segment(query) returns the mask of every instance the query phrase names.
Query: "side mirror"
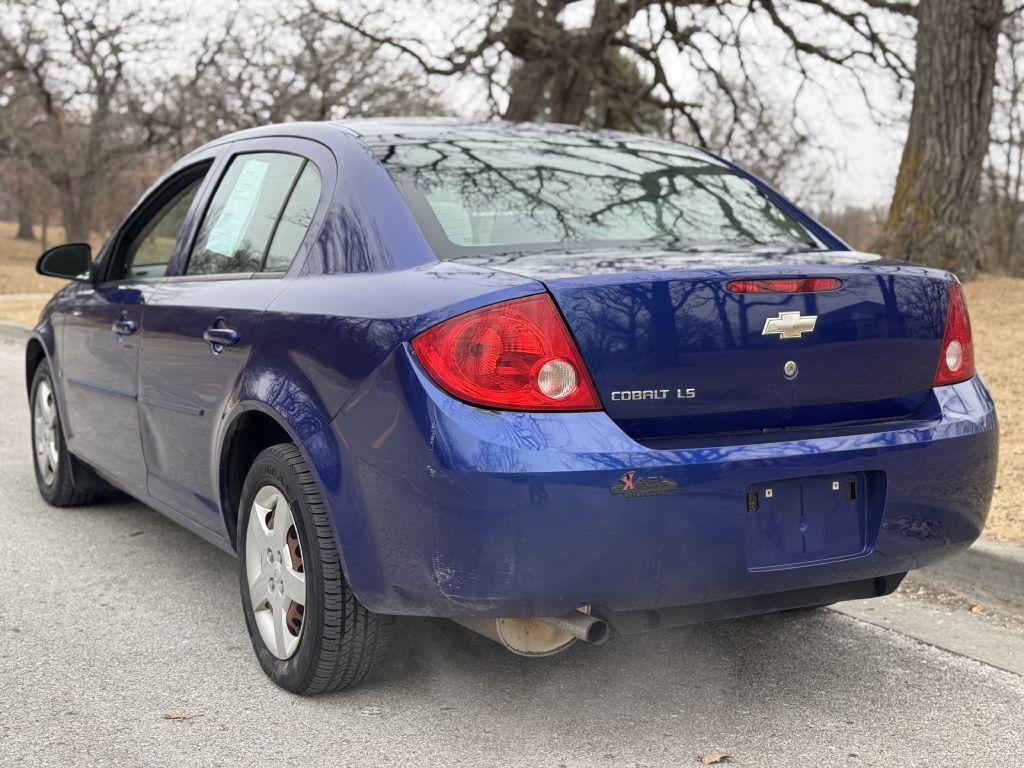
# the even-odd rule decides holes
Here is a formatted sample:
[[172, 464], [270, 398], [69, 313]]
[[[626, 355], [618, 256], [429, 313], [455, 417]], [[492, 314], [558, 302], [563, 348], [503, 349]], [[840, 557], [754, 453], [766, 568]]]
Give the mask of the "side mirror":
[[86, 243], [72, 243], [54, 247], [44, 252], [37, 261], [36, 268], [37, 273], [42, 275], [86, 282], [90, 282], [92, 278], [91, 271], [92, 267], [91, 246]]

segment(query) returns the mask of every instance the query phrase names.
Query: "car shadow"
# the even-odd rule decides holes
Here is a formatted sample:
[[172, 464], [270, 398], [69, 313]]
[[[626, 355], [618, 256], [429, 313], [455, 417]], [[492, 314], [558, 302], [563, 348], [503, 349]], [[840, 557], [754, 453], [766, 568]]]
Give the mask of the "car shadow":
[[[319, 707], [347, 709], [349, 701], [401, 700], [432, 701], [440, 707], [459, 707], [460, 692], [477, 700], [481, 688], [494, 692], [493, 707], [515, 709], [526, 721], [571, 707], [576, 716], [606, 718], [610, 707], [624, 718], [642, 715], [656, 720], [714, 700], [756, 710], [770, 695], [776, 704], [788, 700], [801, 705], [810, 698], [842, 695], [837, 680], [856, 687], [876, 685], [878, 671], [871, 656], [878, 655], [880, 642], [871, 640], [872, 630], [829, 610], [750, 617], [614, 638], [597, 648], [578, 643], [556, 656], [525, 659], [446, 619], [399, 617], [385, 663], [357, 689], [319, 698]], [[63, 530], [78, 530], [77, 536], [92, 540], [89, 547], [121, 539], [126, 569], [142, 562], [156, 600], [167, 585], [203, 585], [194, 591], [189, 613], [222, 617], [194, 627], [193, 642], [203, 647], [220, 648], [225, 657], [248, 669], [246, 679], [261, 678], [247, 643], [239, 604], [236, 561], [225, 553], [140, 503], [122, 497], [88, 509], [52, 510]], [[163, 611], [182, 610], [173, 603], [159, 607]]]

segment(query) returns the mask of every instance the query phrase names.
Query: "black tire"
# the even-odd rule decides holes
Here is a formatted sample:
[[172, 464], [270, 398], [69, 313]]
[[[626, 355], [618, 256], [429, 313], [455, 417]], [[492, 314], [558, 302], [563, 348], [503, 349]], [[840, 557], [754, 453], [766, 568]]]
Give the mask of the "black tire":
[[[257, 659], [267, 676], [279, 686], [295, 694], [312, 695], [343, 689], [358, 685], [379, 662], [384, 654], [394, 621], [393, 617], [373, 613], [362, 605], [348, 587], [342, 568], [338, 549], [323, 502], [315, 481], [297, 447], [289, 443], [269, 447], [258, 455], [249, 470], [242, 489], [237, 531], [237, 545], [242, 603], [247, 627]], [[267, 646], [257, 625], [250, 595], [246, 550], [250, 514], [258, 492], [267, 485], [274, 486], [289, 504], [296, 531], [305, 581], [305, 604], [298, 644], [292, 656], [283, 660], [276, 657]]]
[[[63, 432], [63, 424], [56, 399], [53, 381], [48, 362], [43, 359], [36, 368], [30, 393], [30, 412], [32, 419], [32, 441], [33, 463], [37, 485], [41, 495], [46, 502], [57, 507], [71, 507], [91, 504], [103, 497], [109, 486], [68, 452]], [[56, 424], [53, 433], [53, 441], [57, 455], [57, 466], [49, 479], [45, 477], [36, 451], [38, 430], [42, 428], [37, 417], [37, 400], [44, 384], [48, 391], [48, 401], [54, 410]]]

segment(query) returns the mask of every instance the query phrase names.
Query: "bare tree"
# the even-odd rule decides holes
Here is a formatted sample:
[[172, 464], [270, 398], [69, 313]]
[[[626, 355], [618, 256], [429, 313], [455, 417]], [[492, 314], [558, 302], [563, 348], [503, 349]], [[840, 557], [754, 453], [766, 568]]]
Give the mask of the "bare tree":
[[37, 199], [39, 195], [35, 176], [30, 169], [15, 161], [8, 161], [0, 164], [0, 177], [14, 204], [17, 222], [17, 229], [15, 238], [21, 240], [36, 240], [33, 228]]
[[[813, 138], [800, 128], [798, 108], [781, 117], [762, 67], [765, 49], [786, 49], [785, 64], [806, 87], [833, 73], [850, 74], [868, 97], [867, 77], [885, 73], [899, 85], [915, 85], [908, 136], [889, 216], [876, 248], [887, 254], [947, 267], [969, 278], [982, 263], [974, 222], [983, 162], [987, 151], [1000, 27], [1010, 12], [1001, 0], [930, 0], [924, 3], [894, 0], [733, 0], [718, 3], [699, 0], [490, 0], [443, 48], [415, 34], [399, 36], [404, 20], [372, 3], [354, 11], [354, 3], [308, 0], [323, 18], [403, 54], [433, 76], [474, 75], [485, 81], [493, 111], [509, 120], [539, 120], [633, 128], [681, 135], [716, 149], [746, 147], [743, 160], [771, 176], [783, 175], [778, 166]], [[908, 54], [916, 47], [916, 66], [908, 65]], [[1018, 200], [1020, 188], [1006, 194]], [[762, 150], [773, 144], [779, 149], [773, 153]]]
[[860, 91], [878, 122], [892, 121], [874, 103], [880, 81], [898, 98], [911, 84], [915, 3], [892, 0], [730, 0], [724, 3], [695, 0], [496, 0], [454, 7], [453, 16], [468, 20], [441, 40], [414, 26], [412, 20], [427, 12], [427, 0], [414, 0], [390, 7], [373, 0], [306, 0], [327, 25], [340, 25], [382, 48], [397, 52], [435, 78], [475, 78], [483, 83], [491, 114], [510, 120], [551, 121], [660, 134], [699, 144], [742, 164], [772, 183], [782, 185], [803, 203], [822, 208], [830, 203], [831, 179], [822, 173], [822, 159], [831, 153], [802, 114], [805, 94], [814, 92], [817, 103], [831, 99], [838, 82]]
[[206, 39], [194, 41], [197, 22], [172, 5], [159, 9], [143, 0], [129, 0], [115, 7], [101, 0], [7, 0], [0, 7], [0, 157], [29, 169], [53, 189], [69, 240], [88, 240], [92, 226], [111, 227], [138, 193], [179, 153], [231, 130], [287, 120], [319, 120], [341, 116], [439, 111], [438, 102], [423, 73], [380, 56], [377, 47], [339, 27], [324, 28], [316, 16], [292, 10], [213, 14]]
[[995, 98], [990, 147], [982, 183], [983, 189], [979, 216], [982, 240], [987, 255], [986, 268], [1012, 274], [1024, 274], [1024, 245], [1021, 229], [1024, 224], [1024, 17], [1017, 13], [1004, 24], [1001, 44], [1002, 48], [997, 64]]
[[188, 149], [227, 132], [266, 124], [300, 120], [324, 120], [366, 115], [435, 114], [442, 110], [436, 94], [420, 70], [382, 56], [377, 46], [341, 27], [324, 25], [318, 15], [286, 6], [279, 10], [230, 14], [223, 28], [213, 30], [201, 44], [196, 63], [170, 79], [146, 107], [152, 122], [168, 134], [175, 150]]
[[[625, 127], [684, 135], [704, 145], [711, 145], [709, 108], [724, 117], [718, 143], [725, 144], [758, 125], [760, 116], [778, 110], [763, 65], [772, 52], [787, 49], [786, 66], [807, 84], [824, 71], [893, 73], [899, 82], [909, 79], [912, 72], [905, 59], [908, 25], [900, 22], [913, 10], [912, 4], [887, 0], [805, 0], [783, 3], [776, 0], [592, 0], [493, 0], [475, 4], [465, 27], [455, 30], [443, 48], [414, 34], [402, 36], [394, 31], [410, 27], [407, 20], [369, 0], [367, 5], [331, 0], [308, 0], [325, 21], [348, 28], [376, 44], [400, 52], [433, 76], [472, 75], [484, 80], [493, 112], [509, 120], [540, 120], [605, 127]], [[408, 15], [427, 12], [422, 1], [401, 4]]]
[[969, 279], [983, 265], [975, 219], [983, 163], [987, 152], [1000, 28], [1006, 15], [1002, 0], [929, 0], [919, 6], [914, 93], [909, 129], [890, 210], [883, 233], [874, 246], [878, 252], [900, 258], [913, 259], [954, 271]]
[[156, 137], [133, 120], [125, 120], [127, 94], [134, 86], [129, 64], [131, 57], [147, 47], [146, 33], [157, 21], [136, 9], [116, 16], [82, 2], [36, 3], [25, 0], [8, 0], [3, 7], [0, 22], [0, 72], [4, 76], [2, 96], [6, 110], [18, 104], [28, 121], [3, 120], [4, 142], [10, 152], [36, 170], [55, 190], [68, 239], [87, 241], [95, 204], [103, 182], [112, 171], [154, 144]]

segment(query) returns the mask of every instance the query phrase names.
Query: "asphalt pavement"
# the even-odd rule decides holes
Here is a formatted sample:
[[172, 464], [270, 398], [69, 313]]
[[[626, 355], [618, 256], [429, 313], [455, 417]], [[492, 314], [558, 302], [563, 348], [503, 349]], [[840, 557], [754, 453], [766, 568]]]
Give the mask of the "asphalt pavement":
[[597, 648], [575, 647], [562, 655], [540, 660], [518, 659], [489, 641], [443, 620], [405, 620], [386, 669], [355, 691], [305, 700], [280, 691], [262, 675], [251, 652], [240, 607], [234, 560], [137, 502], [126, 500], [64, 511], [43, 504], [33, 483], [21, 346], [0, 343], [0, 479], [0, 766], [172, 766], [176, 765], [645, 767], [699, 765], [697, 755], [725, 753], [739, 766], [1018, 766], [1024, 764], [1024, 678], [1014, 673], [916, 640], [901, 633], [830, 610], [759, 617], [621, 638]]

